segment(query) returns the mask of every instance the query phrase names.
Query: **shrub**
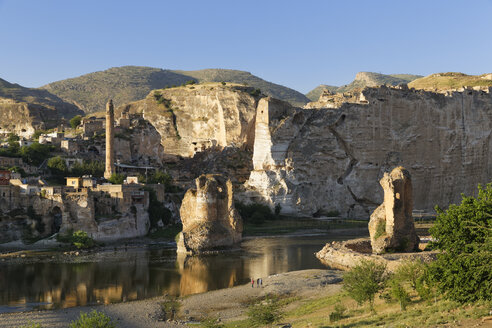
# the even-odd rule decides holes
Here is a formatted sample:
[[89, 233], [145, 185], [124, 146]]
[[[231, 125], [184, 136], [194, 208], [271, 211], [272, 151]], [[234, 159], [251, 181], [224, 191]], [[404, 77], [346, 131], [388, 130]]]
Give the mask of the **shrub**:
[[201, 327], [208, 328], [219, 328], [224, 327], [224, 324], [220, 323], [217, 317], [209, 317], [211, 318], [207, 318], [201, 321]]
[[330, 322], [333, 322], [338, 321], [344, 318], [345, 311], [347, 310], [345, 306], [341, 303], [340, 302], [335, 305], [334, 310], [329, 315]]
[[190, 81], [186, 81], [184, 85], [191, 85], [196, 84], [196, 81], [194, 80], [188, 80]]
[[280, 214], [281, 210], [281, 205], [279, 202], [277, 205], [276, 203], [274, 210], [275, 216], [277, 216], [277, 218]]
[[73, 129], [77, 128], [81, 123], [82, 117], [79, 115], [74, 116], [70, 121], [69, 120], [70, 125]]
[[492, 245], [492, 184], [488, 184], [484, 190], [479, 184], [477, 198], [462, 195], [462, 201], [460, 205], [451, 205], [446, 212], [436, 207], [438, 215], [434, 226], [429, 230], [434, 239], [433, 246], [443, 251], [435, 262], [431, 263], [429, 267], [431, 277], [437, 284], [437, 288], [444, 293], [445, 297], [462, 303], [480, 300], [492, 300], [492, 294]]
[[268, 297], [263, 301], [259, 302], [249, 307], [247, 314], [250, 320], [253, 325], [269, 325], [280, 320], [283, 316], [278, 299], [275, 297]]
[[110, 317], [103, 313], [95, 310], [91, 311], [93, 312], [87, 313], [81, 313], [78, 319], [70, 323], [69, 328], [115, 328], [116, 326], [112, 321]]
[[19, 154], [25, 162], [34, 165], [39, 165], [45, 160], [50, 157], [50, 153], [54, 148], [53, 146], [45, 144], [40, 144], [36, 142], [28, 146], [24, 146], [19, 149]]
[[389, 284], [390, 288], [389, 293], [392, 299], [393, 299], [399, 302], [401, 310], [405, 310], [407, 306], [410, 302], [410, 296], [403, 286], [401, 282], [396, 279], [392, 279]]
[[65, 162], [60, 156], [55, 156], [57, 157], [53, 157], [48, 160], [47, 165], [53, 175], [62, 177], [66, 175], [67, 171], [67, 166]]
[[384, 284], [387, 278], [386, 265], [378, 262], [367, 260], [361, 260], [360, 264], [359, 264], [353, 268], [344, 275], [344, 281], [343, 288], [347, 291], [349, 296], [355, 300], [360, 305], [367, 301], [370, 305], [371, 310], [374, 311], [373, 305], [375, 294], [382, 290], [384, 288]]
[[167, 208], [160, 202], [158, 200], [156, 194], [154, 190], [146, 186], [145, 190], [149, 192], [149, 205], [148, 209], [149, 217], [151, 225], [151, 228], [157, 228], [159, 220], [162, 220], [163, 224], [166, 225], [170, 224], [172, 221], [172, 212]]
[[66, 234], [58, 234], [57, 237], [57, 241], [59, 242], [68, 243], [74, 246], [79, 249], [85, 249], [93, 247], [95, 244], [94, 240], [90, 237], [88, 235], [85, 231], [78, 230], [78, 231], [69, 230]]
[[245, 205], [245, 204], [238, 202], [234, 205], [245, 222], [256, 224], [260, 224], [267, 220], [271, 220], [275, 219], [275, 216], [267, 205], [257, 203], [253, 203]]
[[42, 328], [42, 325], [38, 323], [29, 322], [29, 323], [22, 326], [19, 328]]
[[109, 179], [107, 180], [113, 184], [123, 184], [124, 181], [126, 177], [124, 174], [117, 173], [113, 173]]

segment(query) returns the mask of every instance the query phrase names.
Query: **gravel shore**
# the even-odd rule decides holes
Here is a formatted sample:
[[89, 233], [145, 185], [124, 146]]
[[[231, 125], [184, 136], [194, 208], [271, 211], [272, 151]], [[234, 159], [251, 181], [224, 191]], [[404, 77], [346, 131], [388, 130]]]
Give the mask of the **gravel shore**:
[[254, 300], [269, 294], [297, 296], [303, 299], [315, 296], [329, 295], [341, 290], [341, 273], [333, 270], [302, 270], [263, 277], [263, 288], [252, 288], [250, 284], [183, 297], [176, 300], [181, 304], [175, 321], [165, 321], [161, 307], [161, 303], [168, 300], [165, 296], [136, 301], [89, 307], [79, 307], [55, 310], [0, 314], [0, 327], [9, 328], [20, 327], [31, 322], [41, 324], [44, 328], [51, 327], [55, 328], [68, 327], [69, 323], [77, 318], [81, 312], [89, 312], [94, 309], [104, 312], [113, 319], [119, 328], [185, 327], [187, 322], [197, 321], [206, 317], [218, 317], [224, 321], [239, 320], [245, 317], [245, 313], [248, 307]]

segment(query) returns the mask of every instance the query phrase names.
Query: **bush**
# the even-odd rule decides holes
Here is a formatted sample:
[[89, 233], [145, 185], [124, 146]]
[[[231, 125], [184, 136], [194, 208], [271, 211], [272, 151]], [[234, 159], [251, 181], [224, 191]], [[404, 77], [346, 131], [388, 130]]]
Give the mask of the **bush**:
[[219, 328], [224, 327], [224, 324], [220, 323], [217, 317], [209, 317], [211, 318], [207, 318], [201, 321], [201, 327], [208, 328]]
[[403, 286], [401, 282], [396, 279], [392, 279], [389, 284], [390, 288], [389, 293], [392, 299], [393, 299], [399, 302], [401, 311], [402, 310], [406, 310], [407, 305], [410, 303], [410, 296]]
[[268, 297], [263, 301], [259, 302], [249, 307], [247, 314], [252, 324], [256, 326], [265, 325], [269, 325], [280, 320], [283, 316], [277, 297], [272, 298]]
[[234, 205], [245, 222], [256, 224], [260, 224], [267, 220], [273, 220], [277, 217], [272, 213], [271, 208], [266, 205], [257, 203], [253, 203], [246, 205], [242, 203], [238, 202]]
[[329, 314], [330, 323], [331, 322], [333, 322], [338, 321], [344, 318], [345, 311], [347, 310], [345, 306], [341, 303], [340, 302], [336, 304], [334, 308], [334, 311]]
[[29, 323], [22, 326], [19, 328], [42, 328], [42, 325], [38, 323], [29, 322]]
[[151, 228], [157, 228], [159, 220], [162, 220], [163, 224], [166, 225], [170, 224], [172, 221], [172, 212], [167, 208], [160, 202], [158, 200], [155, 191], [148, 187], [144, 189], [149, 192], [149, 205], [148, 209], [149, 217], [151, 225]]
[[53, 146], [45, 144], [40, 144], [36, 142], [29, 146], [25, 146], [21, 147], [18, 154], [22, 157], [23, 161], [32, 165], [36, 165], [37, 166], [41, 164], [45, 160], [50, 157], [50, 153], [54, 148]]
[[76, 321], [72, 321], [69, 326], [69, 328], [115, 328], [116, 326], [112, 321], [110, 317], [103, 313], [95, 310], [89, 313], [81, 313], [79, 317]]
[[93, 247], [95, 244], [94, 240], [90, 237], [88, 235], [85, 231], [78, 230], [78, 231], [69, 230], [66, 234], [58, 234], [57, 237], [57, 241], [59, 242], [68, 243], [74, 246], [79, 249], [85, 249]]
[[117, 173], [113, 173], [109, 179], [107, 180], [113, 184], [123, 184], [124, 181], [126, 177], [124, 174]]
[[361, 260], [360, 264], [359, 264], [353, 268], [344, 275], [344, 281], [343, 288], [347, 291], [348, 295], [356, 301], [360, 305], [367, 301], [370, 305], [371, 310], [374, 311], [373, 305], [375, 294], [382, 290], [384, 288], [384, 284], [387, 279], [386, 266], [385, 264], [374, 262], [376, 261], [365, 260]]
[[492, 245], [492, 184], [488, 184], [484, 190], [479, 184], [477, 198], [462, 195], [462, 201], [460, 205], [451, 205], [446, 212], [436, 207], [438, 215], [434, 226], [429, 230], [434, 239], [433, 246], [443, 251], [435, 262], [431, 263], [429, 267], [431, 277], [437, 284], [437, 288], [444, 293], [445, 297], [462, 303], [480, 300], [492, 300], [492, 294]]
[[73, 129], [77, 128], [81, 123], [82, 117], [79, 115], [74, 116], [70, 121], [69, 120], [70, 125]]
[[62, 177], [66, 176], [67, 170], [68, 172], [67, 166], [65, 162], [60, 156], [56, 156], [49, 159], [47, 163], [47, 166], [51, 172], [51, 174], [55, 176]]
[[77, 162], [73, 166], [70, 171], [72, 176], [76, 176], [91, 175], [94, 177], [102, 177], [104, 173], [105, 169], [105, 167], [104, 162], [95, 160], [90, 160], [92, 161], [85, 161], [81, 164]]
[[74, 232], [71, 239], [71, 243], [76, 247], [79, 249], [83, 249], [90, 248], [94, 246], [94, 241], [90, 236], [89, 238], [88, 234], [84, 231], [79, 230]]

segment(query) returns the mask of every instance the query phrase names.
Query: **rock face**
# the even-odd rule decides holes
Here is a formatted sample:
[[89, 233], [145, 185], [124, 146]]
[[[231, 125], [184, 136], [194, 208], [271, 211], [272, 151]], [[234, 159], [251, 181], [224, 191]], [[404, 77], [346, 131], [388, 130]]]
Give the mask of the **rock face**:
[[409, 252], [418, 250], [419, 240], [415, 230], [412, 214], [413, 204], [411, 176], [409, 172], [403, 167], [396, 167], [390, 174], [385, 173], [380, 183], [384, 191], [384, 202], [371, 214], [369, 225], [369, 231], [371, 239], [371, 244], [373, 253], [380, 254], [387, 251]]
[[382, 190], [370, 182], [379, 180], [393, 167], [402, 165], [412, 172], [412, 184], [416, 191], [413, 198], [415, 209], [432, 212], [436, 204], [443, 207], [459, 201], [461, 193], [473, 195], [477, 184], [489, 182], [492, 175], [492, 92], [465, 90], [461, 92], [438, 93], [402, 88], [375, 87], [365, 89], [354, 97], [354, 102], [345, 102], [335, 108], [299, 109], [264, 99], [260, 100], [257, 112], [253, 160], [254, 168], [247, 183], [248, 189], [273, 207], [276, 203], [281, 205], [282, 213], [309, 216], [335, 211], [346, 217], [367, 217], [383, 200]]
[[178, 252], [195, 253], [199, 253], [210, 250], [231, 246], [241, 241], [243, 227], [242, 220], [234, 206], [232, 187], [232, 183], [221, 175], [201, 175], [196, 181], [196, 189], [191, 189], [186, 192], [181, 206], [180, 213], [183, 226], [183, 230], [179, 237], [178, 246]]
[[161, 143], [166, 154], [192, 157], [195, 153], [212, 148], [222, 148], [233, 145], [252, 145], [254, 133], [253, 128], [256, 105], [260, 95], [254, 93], [254, 88], [229, 84], [225, 86], [219, 83], [208, 83], [153, 91], [145, 99], [117, 108], [116, 116], [126, 113], [130, 115], [137, 113], [142, 114], [147, 121], [154, 126], [161, 137]]

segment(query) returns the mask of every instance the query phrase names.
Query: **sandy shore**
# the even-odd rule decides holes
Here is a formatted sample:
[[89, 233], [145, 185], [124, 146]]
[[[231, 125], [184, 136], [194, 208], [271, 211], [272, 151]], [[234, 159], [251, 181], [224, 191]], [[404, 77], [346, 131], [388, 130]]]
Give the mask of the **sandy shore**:
[[245, 318], [245, 313], [248, 307], [255, 299], [260, 298], [268, 294], [296, 296], [303, 298], [318, 297], [326, 295], [331, 295], [339, 291], [341, 287], [341, 272], [329, 270], [302, 270], [269, 276], [263, 279], [263, 288], [252, 288], [250, 284], [178, 298], [177, 301], [181, 304], [176, 321], [163, 321], [163, 313], [161, 309], [161, 303], [167, 301], [166, 297], [161, 297], [131, 302], [89, 307], [79, 307], [55, 310], [0, 314], [0, 327], [9, 328], [19, 327], [30, 322], [39, 323], [45, 328], [50, 327], [56, 328], [67, 327], [70, 322], [78, 317], [81, 312], [89, 312], [93, 309], [104, 312], [113, 319], [117, 326], [122, 328], [167, 327], [181, 327], [186, 326], [186, 322], [199, 320], [211, 316], [218, 317], [225, 322]]

